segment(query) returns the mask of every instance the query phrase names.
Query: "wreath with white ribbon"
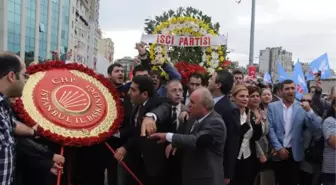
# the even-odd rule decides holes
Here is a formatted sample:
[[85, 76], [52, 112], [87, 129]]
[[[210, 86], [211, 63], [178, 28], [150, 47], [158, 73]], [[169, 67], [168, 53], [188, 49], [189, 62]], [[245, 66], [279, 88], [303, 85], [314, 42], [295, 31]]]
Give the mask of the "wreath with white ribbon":
[[[155, 28], [153, 34], [179, 35], [200, 37], [201, 36], [215, 36], [217, 35], [214, 30], [210, 28], [208, 24], [205, 23], [201, 20], [190, 17], [175, 17], [163, 22]], [[220, 65], [219, 63], [225, 60], [222, 46], [206, 46], [208, 47], [202, 47], [203, 56], [202, 54], [202, 61], [198, 64], [206, 68], [209, 73], [214, 72]], [[171, 60], [168, 55], [169, 47], [171, 46], [166, 46], [153, 43], [150, 47], [149, 52], [151, 63], [155, 66], [161, 65], [166, 62], [170, 62]]]

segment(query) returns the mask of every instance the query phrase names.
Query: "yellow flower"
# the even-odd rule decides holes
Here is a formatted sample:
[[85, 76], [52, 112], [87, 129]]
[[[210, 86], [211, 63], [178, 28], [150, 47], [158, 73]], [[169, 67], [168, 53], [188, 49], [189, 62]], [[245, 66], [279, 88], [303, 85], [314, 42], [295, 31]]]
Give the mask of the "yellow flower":
[[162, 76], [166, 76], [166, 74], [163, 70], [163, 73], [162, 71], [160, 75]]
[[209, 34], [214, 35], [216, 35], [214, 31], [215, 30], [211, 30], [210, 29]]
[[[156, 34], [160, 32], [165, 28], [169, 28], [169, 25], [174, 24], [181, 24], [187, 22], [193, 22], [199, 25], [199, 27], [205, 29], [207, 33], [213, 35], [217, 35], [214, 30], [212, 30], [208, 24], [201, 20], [188, 16], [185, 17], [174, 17], [166, 21], [161, 23], [161, 24], [154, 28], [154, 30], [153, 34]], [[202, 34], [198, 32], [194, 32], [191, 28], [187, 27], [183, 27], [180, 29], [169, 30], [169, 34], [182, 35], [192, 35], [196, 37], [202, 36]], [[207, 60], [204, 64], [209, 67], [211, 64], [211, 53], [214, 51], [217, 51], [219, 58], [220, 61], [224, 61], [224, 53], [221, 46], [219, 46], [217, 50], [213, 50], [212, 47], [207, 47], [206, 50]], [[156, 44], [152, 44], [149, 49], [150, 53], [150, 59], [153, 60], [156, 58], [155, 54], [155, 50]], [[164, 56], [163, 61], [167, 63], [167, 58], [166, 58], [168, 54], [166, 49], [165, 51], [163, 48], [161, 56]], [[154, 66], [152, 70], [157, 70], [164, 71], [159, 69], [158, 67]], [[162, 76], [166, 75], [166, 79], [169, 76], [164, 72], [162, 72], [161, 75]]]
[[219, 70], [223, 70], [223, 68], [221, 67], [216, 68]]

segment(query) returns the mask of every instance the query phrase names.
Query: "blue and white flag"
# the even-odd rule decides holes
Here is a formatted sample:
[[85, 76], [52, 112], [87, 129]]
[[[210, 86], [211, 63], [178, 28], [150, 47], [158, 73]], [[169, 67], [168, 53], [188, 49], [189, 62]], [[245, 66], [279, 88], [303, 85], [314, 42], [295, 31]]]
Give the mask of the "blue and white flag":
[[272, 83], [272, 79], [270, 74], [267, 72], [264, 74], [264, 79], [263, 80], [265, 84], [271, 84]]
[[306, 74], [307, 80], [314, 80], [315, 76], [315, 74], [321, 71], [321, 79], [327, 79], [331, 77], [331, 74], [329, 62], [327, 52], [316, 59], [312, 61], [309, 65], [309, 72]]
[[303, 94], [308, 93], [308, 89], [307, 84], [305, 80], [304, 73], [303, 73], [301, 64], [298, 60], [294, 66], [293, 77], [293, 81], [295, 82], [296, 86], [296, 98], [300, 100], [302, 99]]
[[277, 62], [278, 68], [278, 78], [279, 82], [283, 82], [284, 80], [291, 79], [287, 73], [283, 68], [280, 62], [280, 61]]

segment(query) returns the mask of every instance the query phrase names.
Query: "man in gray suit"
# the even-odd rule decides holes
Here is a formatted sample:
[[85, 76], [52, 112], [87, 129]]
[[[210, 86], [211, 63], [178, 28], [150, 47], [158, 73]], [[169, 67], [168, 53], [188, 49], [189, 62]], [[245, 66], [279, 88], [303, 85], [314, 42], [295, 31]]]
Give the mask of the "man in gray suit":
[[155, 130], [154, 125], [144, 125], [141, 131], [146, 131], [152, 139], [158, 139], [158, 142], [165, 142], [167, 141], [172, 143], [173, 147], [183, 151], [182, 166], [182, 185], [224, 185], [223, 153], [226, 137], [226, 128], [221, 116], [214, 111], [214, 104], [213, 97], [207, 88], [198, 88], [190, 95], [190, 103], [187, 105], [190, 113], [190, 118], [186, 124], [183, 133], [179, 134], [174, 133], [150, 133]]

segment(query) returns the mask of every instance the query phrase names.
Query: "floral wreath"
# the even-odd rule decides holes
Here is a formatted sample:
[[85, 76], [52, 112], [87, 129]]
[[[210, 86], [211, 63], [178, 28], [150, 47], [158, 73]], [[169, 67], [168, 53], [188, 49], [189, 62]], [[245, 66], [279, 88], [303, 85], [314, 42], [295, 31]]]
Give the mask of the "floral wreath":
[[[121, 104], [119, 100], [119, 94], [116, 90], [114, 86], [102, 75], [96, 73], [91, 69], [80, 64], [76, 63], [72, 63], [66, 64], [60, 61], [51, 61], [29, 66], [27, 73], [31, 75], [36, 74], [40, 72], [47, 71], [53, 69], [62, 69], [73, 70], [84, 73], [89, 76], [101, 83], [104, 88], [107, 88], [107, 90], [111, 95], [115, 103], [116, 107], [115, 112], [116, 116], [113, 122], [109, 128], [104, 132], [100, 132], [98, 136], [89, 135], [86, 137], [66, 137], [59, 133], [55, 133], [54, 131], [46, 129], [38, 125], [37, 129], [38, 133], [51, 140], [60, 144], [67, 146], [75, 146], [79, 147], [84, 146], [88, 146], [99, 143], [104, 141], [113, 135], [119, 128], [123, 118], [124, 112]], [[33, 128], [37, 123], [33, 118], [26, 108], [21, 98], [18, 98], [13, 106], [18, 115], [24, 123]], [[33, 104], [28, 106], [34, 106]]]
[[[190, 35], [198, 37], [210, 34], [211, 35], [217, 35], [214, 30], [210, 28], [208, 24], [205, 23], [201, 20], [190, 17], [174, 17], [162, 23], [155, 28], [153, 34], [165, 34], [186, 35]], [[210, 46], [208, 47], [202, 47], [203, 52], [202, 61], [199, 65], [200, 65], [207, 69], [208, 73], [214, 72], [219, 66], [219, 61], [225, 61], [223, 50], [222, 52], [222, 46]], [[152, 62], [150, 62], [154, 65], [162, 64], [166, 62], [171, 62], [167, 52], [169, 46], [160, 45], [153, 43], [150, 47], [149, 52], [150, 58]], [[157, 70], [156, 68], [152, 70]]]

